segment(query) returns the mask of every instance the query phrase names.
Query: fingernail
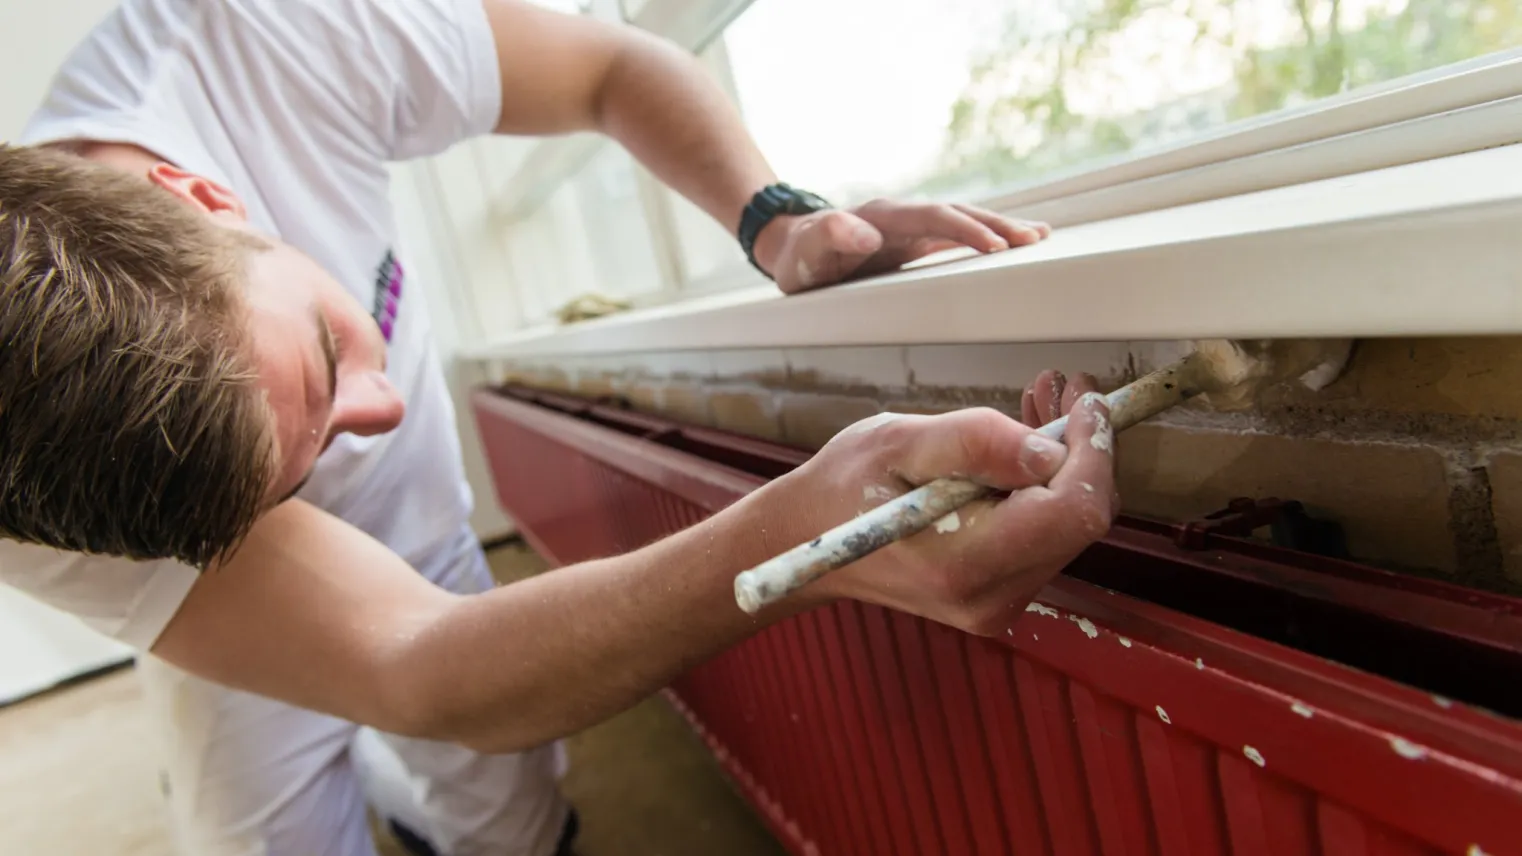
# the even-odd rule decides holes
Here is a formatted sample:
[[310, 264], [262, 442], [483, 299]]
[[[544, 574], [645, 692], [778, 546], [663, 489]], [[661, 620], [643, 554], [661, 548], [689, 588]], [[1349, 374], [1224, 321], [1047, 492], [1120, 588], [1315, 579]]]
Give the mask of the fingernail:
[[1023, 468], [1034, 477], [1043, 481], [1055, 475], [1064, 463], [1068, 451], [1063, 444], [1039, 434], [1029, 434], [1025, 439], [1022, 447], [1020, 463]]
[[990, 242], [988, 252], [1000, 252], [1009, 249], [1010, 245], [1006, 241], [1001, 238], [996, 238]]
[[1019, 230], [1026, 240], [1033, 242], [1041, 240], [1041, 234], [1039, 230], [1032, 228], [1022, 228]]
[[876, 250], [878, 246], [878, 233], [873, 229], [864, 225], [857, 225], [852, 234], [854, 247], [860, 252], [871, 252]]

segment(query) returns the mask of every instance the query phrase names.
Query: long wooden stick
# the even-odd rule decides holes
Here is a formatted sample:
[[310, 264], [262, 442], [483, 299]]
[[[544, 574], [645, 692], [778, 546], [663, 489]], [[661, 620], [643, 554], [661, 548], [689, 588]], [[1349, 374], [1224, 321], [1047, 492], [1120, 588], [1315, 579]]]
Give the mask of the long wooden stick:
[[[913, 490], [737, 576], [735, 583], [736, 600], [741, 609], [752, 614], [828, 573], [927, 528], [968, 503], [991, 494], [990, 488], [970, 481], [955, 479], [938, 479]], [[1195, 395], [1222, 386], [1214, 368], [1196, 354], [1147, 375], [1105, 396], [1113, 431], [1119, 432]], [[1038, 429], [1038, 433], [1054, 439], [1062, 439], [1068, 422], [1066, 415]]]

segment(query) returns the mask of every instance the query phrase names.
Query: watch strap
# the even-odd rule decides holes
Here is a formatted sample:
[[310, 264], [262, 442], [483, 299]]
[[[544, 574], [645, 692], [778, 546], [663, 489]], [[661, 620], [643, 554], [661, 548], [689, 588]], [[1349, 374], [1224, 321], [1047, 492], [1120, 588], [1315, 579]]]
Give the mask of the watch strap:
[[778, 216], [806, 214], [833, 207], [827, 201], [815, 194], [792, 187], [785, 183], [778, 182], [764, 187], [753, 196], [742, 212], [738, 233], [738, 239], [750, 263], [767, 276], [771, 276], [758, 262], [754, 254], [755, 243], [762, 229]]

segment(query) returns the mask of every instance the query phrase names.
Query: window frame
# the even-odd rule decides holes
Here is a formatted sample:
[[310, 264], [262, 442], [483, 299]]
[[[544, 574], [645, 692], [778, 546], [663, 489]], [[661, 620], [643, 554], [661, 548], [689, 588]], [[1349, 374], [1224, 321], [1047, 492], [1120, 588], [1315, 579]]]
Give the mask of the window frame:
[[[1293, 186], [1325, 184], [1336, 179], [1448, 159], [1485, 149], [1522, 142], [1522, 47], [1403, 77], [1287, 109], [1227, 124], [1176, 143], [1140, 149], [1111, 159], [1048, 175], [987, 198], [960, 199], [1003, 213], [1045, 220], [1061, 230], [1266, 193]], [[744, 290], [771, 289], [769, 282], [742, 261], [699, 278], [688, 277], [675, 217], [663, 186], [636, 164], [636, 179], [664, 288], [635, 302], [639, 307], [686, 302], [702, 303]], [[540, 141], [507, 179], [489, 192], [493, 224], [501, 229], [534, 214], [549, 196], [584, 169], [610, 141], [592, 133]], [[699, 53], [755, 0], [649, 0], [629, 22]], [[485, 335], [476, 343], [498, 356], [512, 343], [541, 342], [542, 330]], [[620, 0], [593, 0], [593, 14], [620, 15]], [[931, 268], [957, 254], [945, 254], [911, 268]], [[578, 334], [574, 352], [587, 352]]]
[[868, 280], [787, 297], [766, 282], [566, 326], [547, 325], [514, 331], [460, 352], [467, 359], [485, 360], [706, 350], [1042, 342], [1169, 341], [1198, 339], [1351, 338], [1387, 336], [1489, 336], [1522, 334], [1522, 258], [1515, 249], [1517, 224], [1522, 222], [1522, 142], [1435, 159], [1080, 225], [1057, 233], [1041, 245], [993, 255], [948, 257]]

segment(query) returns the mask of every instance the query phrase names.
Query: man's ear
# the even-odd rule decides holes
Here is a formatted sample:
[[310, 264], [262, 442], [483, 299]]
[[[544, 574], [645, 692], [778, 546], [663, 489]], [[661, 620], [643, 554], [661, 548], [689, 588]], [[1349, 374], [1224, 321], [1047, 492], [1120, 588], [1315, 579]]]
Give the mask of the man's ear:
[[241, 222], [247, 221], [247, 212], [241, 199], [231, 190], [211, 180], [167, 163], [158, 163], [149, 170], [148, 177], [150, 181], [174, 195], [182, 201], [215, 217], [232, 217]]

